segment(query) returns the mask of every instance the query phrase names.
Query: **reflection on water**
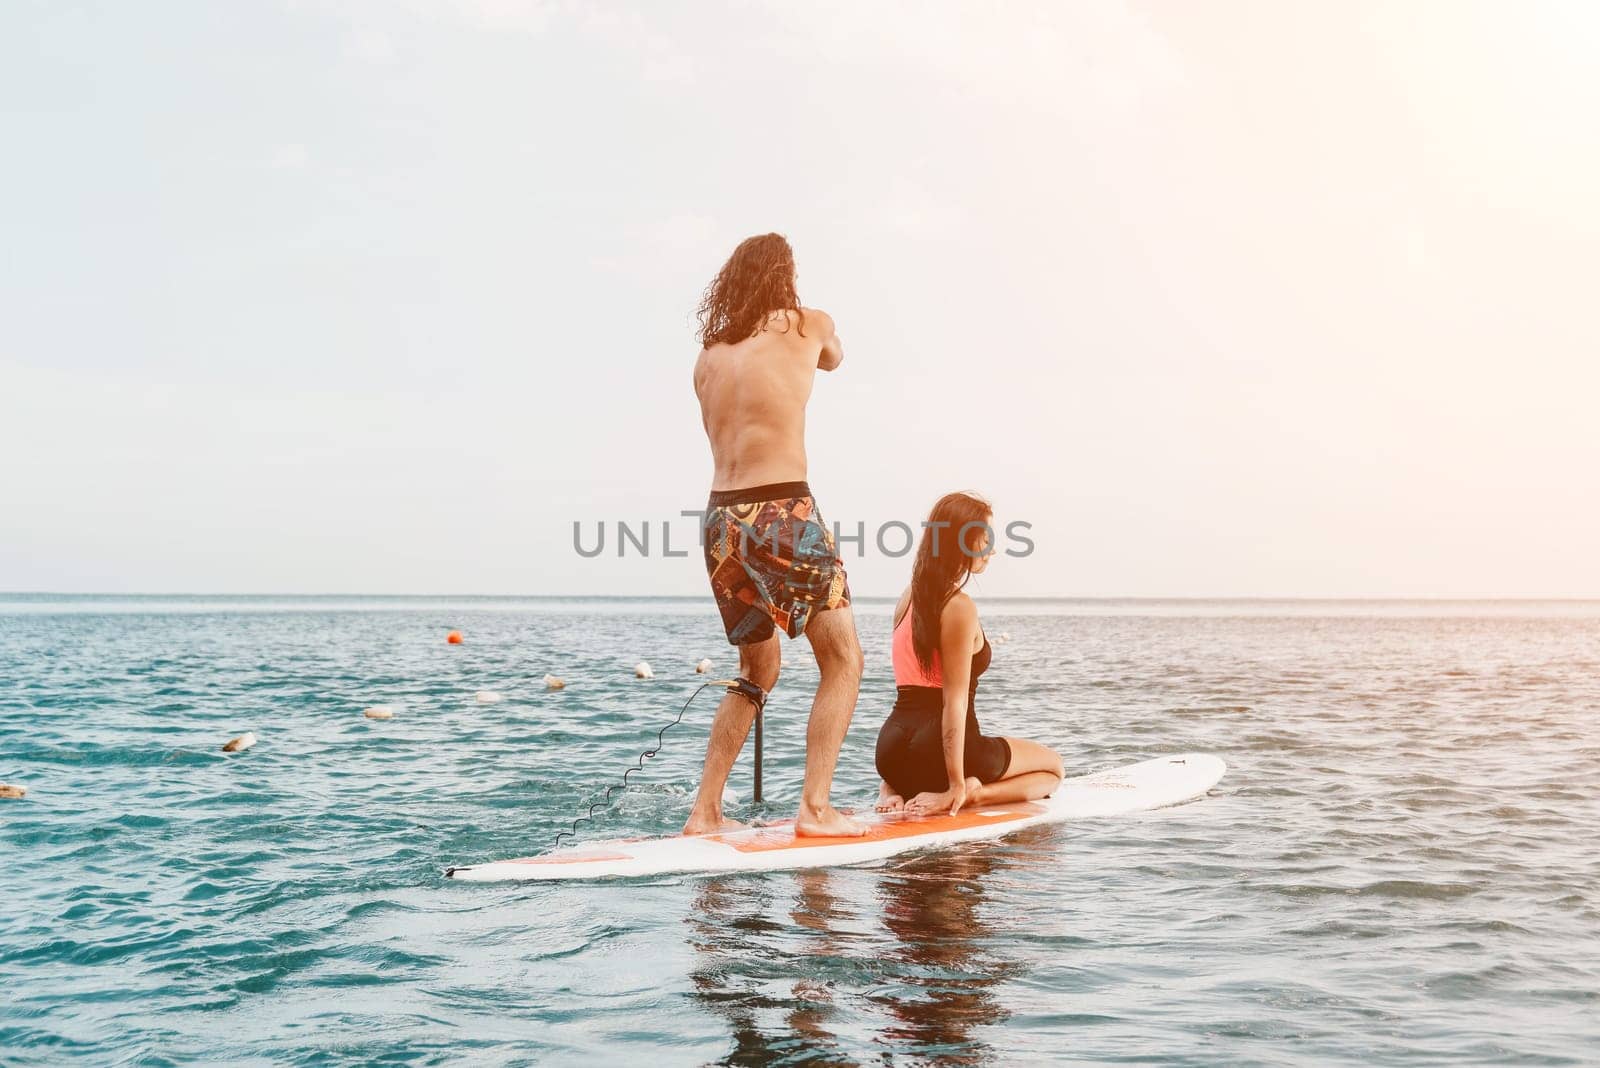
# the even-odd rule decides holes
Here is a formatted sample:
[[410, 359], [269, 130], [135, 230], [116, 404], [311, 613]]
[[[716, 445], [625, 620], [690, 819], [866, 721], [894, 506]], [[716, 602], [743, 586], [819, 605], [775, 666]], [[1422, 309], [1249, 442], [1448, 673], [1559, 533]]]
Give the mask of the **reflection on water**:
[[[690, 977], [696, 1001], [728, 1023], [734, 1045], [722, 1064], [853, 1064], [845, 1050], [869, 1044], [887, 1053], [968, 1065], [992, 1060], [994, 1052], [980, 1036], [981, 1027], [1002, 1023], [1008, 1015], [995, 989], [1020, 970], [1020, 963], [997, 949], [1020, 934], [1004, 923], [997, 933], [982, 915], [987, 881], [1008, 866], [981, 847], [913, 856], [882, 870], [843, 869], [714, 878], [702, 882], [688, 920], [697, 960]], [[866, 1020], [872, 1033], [858, 1033]]]
[[698, 952], [689, 976], [694, 996], [711, 1012], [724, 1018], [731, 1029], [734, 1047], [721, 1063], [731, 1065], [770, 1063], [775, 1042], [761, 1031], [757, 1014], [770, 1005], [749, 976], [741, 974], [750, 961], [758, 959], [760, 933], [775, 926], [764, 918], [772, 884], [761, 878], [718, 877], [704, 880], [687, 919], [692, 930], [688, 943]]
[[997, 867], [992, 856], [980, 846], [962, 852], [915, 855], [883, 876], [879, 889], [884, 925], [899, 940], [888, 952], [898, 983], [872, 996], [890, 1016], [879, 1038], [893, 1049], [908, 1049], [924, 1056], [936, 1056], [944, 1063], [980, 1063], [993, 1053], [973, 1032], [978, 1028], [1003, 1021], [1008, 1016], [993, 990], [1019, 967], [993, 951], [996, 940], [981, 914], [987, 880]]
[[823, 869], [794, 872], [796, 894], [788, 914], [801, 935], [796, 946], [796, 962], [802, 965], [808, 958], [820, 965], [815, 976], [799, 976], [792, 984], [792, 1001], [787, 1010], [787, 1020], [791, 1033], [808, 1042], [808, 1060], [824, 1063], [850, 1063], [839, 1051], [835, 1037], [828, 1029], [829, 1021], [838, 1016], [833, 985], [824, 979], [829, 961], [849, 961], [852, 938], [842, 931], [855, 919], [842, 905], [830, 888], [837, 876]]
[[[853, 919], [843, 912], [829, 887], [830, 875], [822, 870], [766, 876], [733, 876], [708, 879], [701, 886], [688, 921], [693, 932], [689, 940], [698, 957], [690, 975], [694, 996], [708, 1009], [728, 1022], [734, 1047], [720, 1062], [727, 1065], [806, 1064], [849, 1064], [828, 1024], [835, 1011], [835, 985], [859, 971], [860, 962], [849, 958], [850, 936], [842, 931]], [[768, 917], [776, 898], [791, 886], [797, 890], [783, 922]]]

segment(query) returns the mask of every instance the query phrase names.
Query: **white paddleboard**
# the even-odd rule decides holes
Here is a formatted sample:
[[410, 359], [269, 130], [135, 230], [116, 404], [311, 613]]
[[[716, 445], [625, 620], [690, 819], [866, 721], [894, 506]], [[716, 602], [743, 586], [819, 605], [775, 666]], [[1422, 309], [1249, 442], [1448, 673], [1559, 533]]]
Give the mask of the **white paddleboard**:
[[836, 866], [877, 860], [904, 852], [1003, 836], [1028, 827], [1072, 819], [1127, 814], [1171, 806], [1201, 797], [1225, 775], [1226, 764], [1209, 753], [1166, 756], [1067, 780], [1051, 797], [1040, 801], [965, 809], [955, 815], [914, 816], [872, 813], [860, 818], [870, 826], [866, 836], [853, 838], [796, 837], [790, 822], [705, 835], [608, 841], [553, 851], [539, 856], [448, 868], [445, 875], [462, 881], [573, 880], [683, 873], [701, 874]]

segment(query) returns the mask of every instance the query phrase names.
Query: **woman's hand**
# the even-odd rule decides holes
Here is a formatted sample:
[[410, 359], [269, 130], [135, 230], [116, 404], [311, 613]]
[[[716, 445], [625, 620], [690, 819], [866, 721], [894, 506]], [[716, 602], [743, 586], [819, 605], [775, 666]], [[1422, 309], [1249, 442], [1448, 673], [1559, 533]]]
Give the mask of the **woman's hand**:
[[941, 792], [926, 792], [918, 794], [905, 804], [905, 811], [916, 815], [945, 814], [956, 815], [966, 802], [967, 793], [965, 781], [958, 781], [956, 786]]

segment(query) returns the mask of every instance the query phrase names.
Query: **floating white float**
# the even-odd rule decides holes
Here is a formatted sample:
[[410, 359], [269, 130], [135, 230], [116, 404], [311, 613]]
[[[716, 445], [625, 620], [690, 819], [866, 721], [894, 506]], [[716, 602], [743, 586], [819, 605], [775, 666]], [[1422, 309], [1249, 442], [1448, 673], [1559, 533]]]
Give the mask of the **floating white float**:
[[634, 668], [635, 677], [641, 679], [652, 679], [654, 676], [653, 670], [647, 661], [641, 660]]
[[230, 740], [222, 746], [222, 752], [233, 753], [245, 751], [257, 743], [257, 738], [253, 732], [247, 732]]
[[27, 794], [27, 787], [21, 785], [0, 783], [0, 799], [21, 799]]
[[709, 673], [714, 665], [710, 658], [703, 658], [697, 664], [695, 669], [697, 674], [702, 674]]
[[566, 688], [566, 680], [548, 673], [543, 680], [544, 684], [548, 690], [560, 690]]
[[474, 696], [475, 701], [480, 704], [490, 704], [499, 702], [504, 698], [498, 691], [482, 690], [476, 692]]
[[394, 715], [393, 709], [388, 706], [383, 706], [379, 705], [366, 708], [363, 713], [366, 718], [377, 720], [385, 720], [392, 719]]

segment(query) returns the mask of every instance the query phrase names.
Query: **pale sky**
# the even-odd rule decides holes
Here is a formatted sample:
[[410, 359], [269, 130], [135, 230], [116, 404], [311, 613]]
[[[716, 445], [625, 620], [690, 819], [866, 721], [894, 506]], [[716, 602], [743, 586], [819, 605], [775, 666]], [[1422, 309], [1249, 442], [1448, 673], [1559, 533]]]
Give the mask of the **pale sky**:
[[[978, 588], [996, 596], [1600, 596], [1600, 7], [1586, 3], [597, 3], [7, 3], [0, 24], [0, 591], [703, 594], [699, 558], [578, 558], [571, 525], [674, 520], [675, 548], [694, 534], [677, 512], [703, 504], [711, 466], [690, 384], [697, 296], [740, 238], [777, 229], [795, 245], [802, 299], [836, 318], [847, 359], [817, 383], [809, 416], [810, 480], [831, 522], [917, 521], [944, 491], [974, 488], [994, 500], [998, 520], [1032, 523], [1033, 556], [998, 560]], [[846, 560], [858, 596], [896, 593], [910, 566], [876, 553]]]

